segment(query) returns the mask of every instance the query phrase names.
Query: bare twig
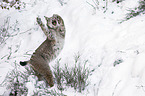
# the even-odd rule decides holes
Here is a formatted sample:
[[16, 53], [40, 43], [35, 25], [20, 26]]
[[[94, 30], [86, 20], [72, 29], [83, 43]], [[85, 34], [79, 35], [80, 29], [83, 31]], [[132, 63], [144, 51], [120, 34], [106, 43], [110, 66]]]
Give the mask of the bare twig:
[[117, 87], [121, 81], [121, 79], [116, 85], [112, 94], [112, 96], [114, 96], [115, 92], [115, 91]]
[[95, 11], [96, 11], [96, 7], [98, 9], [100, 8], [97, 6], [95, 7], [94, 5], [86, 1], [90, 6], [92, 6]]
[[96, 95], [98, 96], [99, 90], [100, 84], [101, 86], [102, 79], [101, 79], [98, 84], [97, 91]]
[[22, 32], [18, 34], [22, 34], [27, 33], [27, 32], [32, 30], [32, 28], [29, 29], [23, 32]]
[[108, 0], [105, 0], [105, 5], [106, 3], [104, 13], [107, 11], [108, 7]]
[[139, 86], [135, 86], [138, 88], [142, 88], [142, 89], [145, 93], [145, 86], [141, 85]]

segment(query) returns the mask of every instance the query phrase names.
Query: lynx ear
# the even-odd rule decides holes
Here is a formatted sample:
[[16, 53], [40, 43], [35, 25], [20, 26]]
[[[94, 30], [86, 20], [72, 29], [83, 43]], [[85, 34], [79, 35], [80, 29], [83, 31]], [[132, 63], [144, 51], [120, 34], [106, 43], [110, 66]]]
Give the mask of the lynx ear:
[[59, 16], [57, 14], [53, 14], [53, 17]]
[[44, 16], [47, 22], [49, 19], [49, 18], [45, 16]]

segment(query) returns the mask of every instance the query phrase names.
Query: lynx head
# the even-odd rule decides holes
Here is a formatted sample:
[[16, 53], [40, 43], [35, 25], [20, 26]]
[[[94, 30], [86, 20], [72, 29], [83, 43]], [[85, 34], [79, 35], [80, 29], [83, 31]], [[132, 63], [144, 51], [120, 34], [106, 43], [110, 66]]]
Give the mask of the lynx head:
[[55, 14], [53, 16], [49, 18], [45, 16], [44, 16], [47, 22], [47, 24], [46, 24], [49, 29], [54, 32], [55, 30], [56, 34], [61, 35], [64, 39], [65, 35], [65, 28], [63, 20], [59, 15]]

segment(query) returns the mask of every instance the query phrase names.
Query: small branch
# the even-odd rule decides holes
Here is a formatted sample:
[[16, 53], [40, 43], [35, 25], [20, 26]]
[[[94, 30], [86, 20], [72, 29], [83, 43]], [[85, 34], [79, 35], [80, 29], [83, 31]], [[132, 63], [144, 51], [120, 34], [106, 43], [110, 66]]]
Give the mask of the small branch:
[[105, 8], [104, 14], [106, 12], [108, 8], [107, 9], [108, 4], [108, 0], [105, 0], [105, 5], [106, 3]]
[[9, 55], [6, 55], [1, 58], [2, 59], [3, 59], [7, 56]]
[[121, 81], [121, 79], [116, 85], [112, 94], [112, 96], [114, 96], [115, 91], [117, 87]]
[[12, 54], [12, 48], [11, 47], [7, 48], [10, 49], [10, 53], [7, 58], [9, 60]]
[[32, 30], [32, 28], [29, 29], [23, 32], [22, 32], [18, 34], [23, 34], [27, 32]]
[[[97, 0], [93, 1], [95, 0], [92, 0], [94, 3], [97, 9], [99, 9], [98, 4], [99, 6], [99, 1]], [[95, 1], [96, 1], [96, 2], [95, 3]]]
[[145, 92], [144, 86], [145, 88], [145, 86], [141, 85], [139, 86], [135, 86], [138, 88], [143, 88], [141, 89]]
[[[96, 7], [88, 2], [86, 1], [90, 6], [92, 6], [95, 11], [96, 11]], [[98, 10], [98, 7], [97, 8]]]
[[62, 5], [60, 6], [63, 6], [63, 2], [60, 0], [57, 1]]
[[101, 86], [102, 78], [99, 82], [97, 90], [97, 96], [98, 96], [99, 90], [100, 84]]

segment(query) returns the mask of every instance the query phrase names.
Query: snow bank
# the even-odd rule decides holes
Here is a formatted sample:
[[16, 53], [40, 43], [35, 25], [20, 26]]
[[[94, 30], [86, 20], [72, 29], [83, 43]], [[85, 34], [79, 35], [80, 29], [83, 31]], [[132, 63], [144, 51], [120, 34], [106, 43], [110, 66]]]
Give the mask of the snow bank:
[[[86, 65], [91, 69], [96, 69], [89, 78], [90, 84], [84, 92], [80, 93], [76, 92], [70, 88], [64, 92], [64, 94], [73, 96], [77, 95], [82, 96], [86, 95], [89, 96], [144, 96], [145, 94], [144, 87], [145, 75], [145, 67], [144, 63], [145, 63], [144, 57], [145, 53], [145, 17], [144, 15], [138, 16], [134, 18], [124, 22], [120, 24], [118, 22], [124, 18], [128, 8], [132, 8], [137, 5], [137, 1], [127, 0], [119, 4], [111, 3], [111, 0], [108, 4], [108, 9], [105, 14], [100, 4], [99, 10], [94, 10], [87, 2], [93, 4], [93, 2], [88, 0], [87, 1], [81, 0], [66, 0], [66, 5], [65, 3], [62, 7], [58, 0], [33, 0], [25, 1], [27, 7], [19, 11], [12, 9], [8, 11], [0, 9], [0, 21], [1, 19], [0, 25], [3, 25], [3, 22], [6, 17], [10, 17], [10, 24], [13, 24], [17, 19], [20, 31], [17, 36], [11, 37], [5, 42], [7, 43], [0, 46], [0, 58], [4, 57], [0, 62], [0, 71], [1, 69], [0, 78], [1, 83], [5, 77], [7, 72], [13, 68], [13, 63], [16, 59], [17, 64], [21, 60], [27, 60], [31, 57], [25, 53], [32, 54], [39, 45], [45, 40], [45, 36], [36, 22], [36, 16], [40, 16], [44, 22], [44, 15], [49, 17], [53, 14], [59, 14], [64, 20], [66, 28], [66, 37], [64, 49], [61, 53], [58, 58], [62, 58], [62, 68], [65, 63], [72, 64], [73, 56], [79, 51], [82, 55], [83, 60], [89, 60], [89, 65]], [[12, 54], [8, 60], [7, 57], [9, 54], [8, 47], [12, 47]], [[0, 93], [1, 96], [6, 88], [1, 87]], [[16, 49], [15, 45], [20, 45], [18, 52], [14, 52]], [[114, 62], [117, 62], [118, 59], [123, 61], [114, 66]], [[54, 65], [55, 61], [54, 61], [49, 64], [52, 66]], [[32, 95], [30, 91], [28, 95]], [[34, 86], [27, 86], [31, 88]], [[5, 57], [3, 56], [8, 55]]]

